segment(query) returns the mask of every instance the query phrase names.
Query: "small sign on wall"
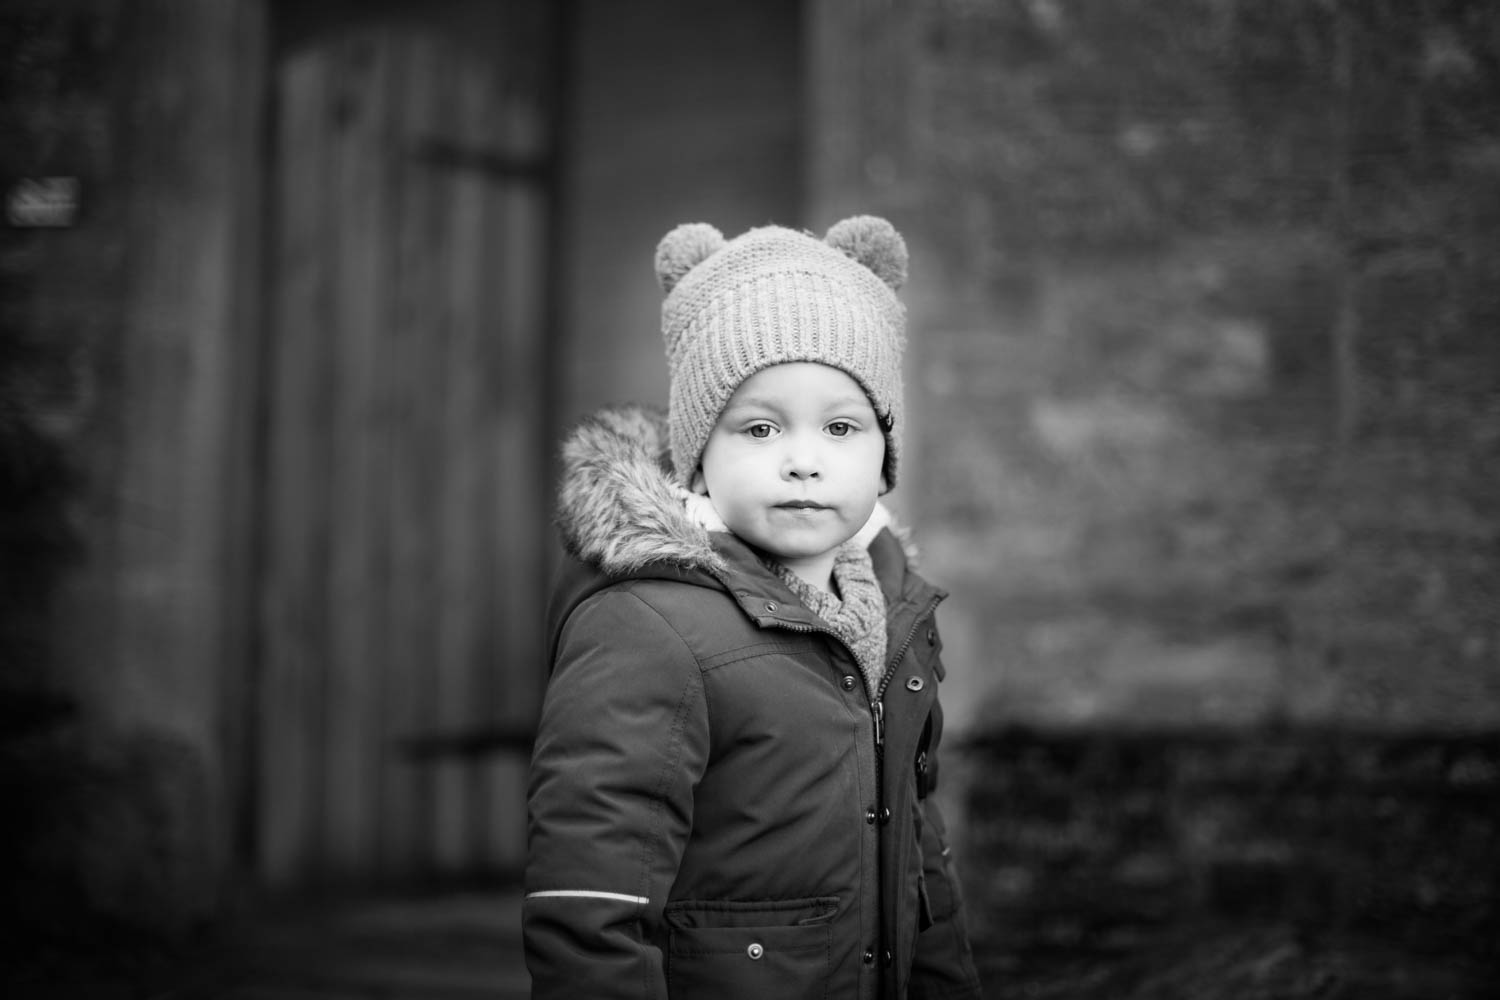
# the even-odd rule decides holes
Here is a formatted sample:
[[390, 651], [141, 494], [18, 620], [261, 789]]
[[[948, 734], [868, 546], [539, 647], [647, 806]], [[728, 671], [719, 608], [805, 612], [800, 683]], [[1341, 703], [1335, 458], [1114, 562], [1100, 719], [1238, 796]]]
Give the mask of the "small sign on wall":
[[74, 226], [78, 216], [82, 183], [75, 177], [22, 178], [11, 186], [5, 196], [5, 212], [8, 223], [16, 228], [57, 228]]

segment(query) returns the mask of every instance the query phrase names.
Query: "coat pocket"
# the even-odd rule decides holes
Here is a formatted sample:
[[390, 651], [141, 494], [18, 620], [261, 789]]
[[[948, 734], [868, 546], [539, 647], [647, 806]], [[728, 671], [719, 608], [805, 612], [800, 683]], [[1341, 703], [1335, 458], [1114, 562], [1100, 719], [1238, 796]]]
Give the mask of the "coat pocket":
[[712, 996], [716, 1000], [783, 998], [806, 1000], [826, 997], [831, 963], [832, 922], [839, 900], [832, 896], [780, 901], [728, 902], [681, 901], [667, 905], [664, 916], [669, 932], [667, 971], [669, 990], [674, 997]]

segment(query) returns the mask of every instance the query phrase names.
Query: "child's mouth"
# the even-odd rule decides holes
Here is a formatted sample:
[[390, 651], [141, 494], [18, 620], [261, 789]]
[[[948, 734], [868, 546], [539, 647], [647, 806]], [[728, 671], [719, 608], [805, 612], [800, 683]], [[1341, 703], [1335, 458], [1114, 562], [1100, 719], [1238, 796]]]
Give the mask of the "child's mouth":
[[776, 506], [783, 509], [808, 510], [819, 510], [828, 509], [823, 505], [815, 502], [802, 500], [790, 501], [778, 504]]

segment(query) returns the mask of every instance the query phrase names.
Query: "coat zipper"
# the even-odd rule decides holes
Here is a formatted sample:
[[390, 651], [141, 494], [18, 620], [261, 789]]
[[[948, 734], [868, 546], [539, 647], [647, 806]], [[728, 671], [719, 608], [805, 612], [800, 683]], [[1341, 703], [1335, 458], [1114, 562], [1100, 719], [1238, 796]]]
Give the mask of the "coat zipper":
[[[876, 800], [876, 817], [884, 808], [884, 695], [902, 658], [910, 647], [923, 623], [931, 617], [944, 595], [938, 594], [931, 599], [926, 607], [915, 619], [904, 640], [893, 656], [889, 658], [883, 676], [871, 703], [871, 708], [874, 730], [876, 778], [875, 782]], [[842, 643], [841, 639], [829, 629], [801, 624], [777, 621], [778, 626], [792, 631], [805, 633], [820, 632], [827, 634]]]
[[[944, 595], [938, 594], [933, 597], [921, 614], [916, 617], [905, 639], [888, 661], [880, 683], [871, 704], [875, 735], [876, 799], [876, 816], [881, 817], [887, 809], [884, 800], [884, 695], [895, 674], [897, 667], [910, 647], [923, 623], [932, 617]], [[890, 949], [886, 930], [882, 929], [880, 947], [884, 950]], [[883, 929], [885, 920], [882, 902], [880, 922]], [[878, 833], [877, 837], [884, 839], [884, 833]], [[919, 883], [921, 879], [921, 868], [919, 864]], [[876, 819], [883, 826], [885, 821]], [[920, 901], [918, 921], [920, 922]]]
[[922, 613], [916, 617], [905, 639], [896, 652], [889, 660], [885, 671], [871, 704], [872, 713], [875, 721], [875, 735], [878, 754], [883, 753], [884, 735], [884, 713], [883, 698], [887, 688], [894, 676], [895, 670], [911, 645], [923, 623], [929, 619], [942, 599], [942, 594], [932, 598]]
[[[942, 594], [933, 597], [921, 613], [916, 617], [903, 642], [888, 660], [887, 666], [877, 690], [870, 703], [874, 727], [875, 744], [877, 749], [877, 766], [883, 753], [884, 737], [884, 712], [883, 697], [895, 673], [895, 669], [910, 647], [923, 623], [929, 619], [943, 599]], [[777, 627], [800, 633], [823, 633], [842, 643], [842, 639], [830, 629], [801, 623], [776, 620]]]

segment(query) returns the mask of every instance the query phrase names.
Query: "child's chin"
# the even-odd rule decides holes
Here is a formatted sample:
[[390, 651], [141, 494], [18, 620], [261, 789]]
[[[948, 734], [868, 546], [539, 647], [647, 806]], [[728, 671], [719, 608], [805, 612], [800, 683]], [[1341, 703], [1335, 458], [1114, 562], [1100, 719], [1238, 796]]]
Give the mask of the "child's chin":
[[781, 561], [811, 561], [827, 557], [849, 539], [835, 536], [831, 538], [826, 538], [804, 545], [779, 545], [770, 553]]

